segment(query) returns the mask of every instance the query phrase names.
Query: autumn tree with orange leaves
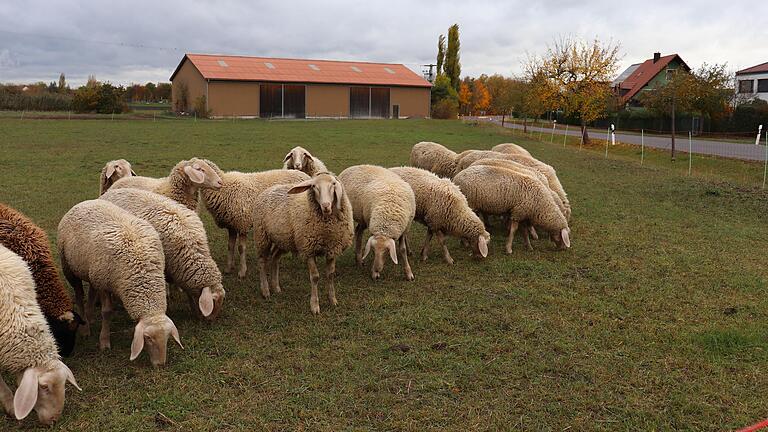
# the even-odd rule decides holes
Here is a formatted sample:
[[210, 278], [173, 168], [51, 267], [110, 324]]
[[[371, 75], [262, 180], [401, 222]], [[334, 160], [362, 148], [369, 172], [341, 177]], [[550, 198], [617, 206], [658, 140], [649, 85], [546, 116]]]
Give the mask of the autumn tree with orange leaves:
[[491, 102], [491, 98], [490, 93], [485, 85], [482, 81], [476, 80], [474, 83], [473, 99], [473, 103], [475, 111], [482, 113], [488, 110], [490, 106]]
[[464, 115], [468, 114], [469, 108], [471, 106], [473, 94], [469, 86], [466, 82], [461, 82], [460, 89], [458, 95], [460, 110]]

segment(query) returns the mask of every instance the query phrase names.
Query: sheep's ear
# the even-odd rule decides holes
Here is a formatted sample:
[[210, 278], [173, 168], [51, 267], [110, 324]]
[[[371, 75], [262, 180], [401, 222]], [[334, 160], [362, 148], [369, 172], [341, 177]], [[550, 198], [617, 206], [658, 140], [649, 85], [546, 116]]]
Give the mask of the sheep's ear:
[[372, 235], [368, 240], [365, 247], [363, 257], [362, 255], [362, 259], [365, 259], [368, 255], [370, 251], [372, 243], [374, 239]]
[[290, 189], [289, 189], [287, 193], [290, 194], [295, 194], [302, 193], [306, 191], [313, 186], [313, 179], [309, 179], [295, 185]]
[[106, 176], [106, 172], [104, 171], [103, 170], [100, 176], [100, 195], [103, 195], [107, 190], [109, 186], [110, 186], [108, 177]]
[[178, 330], [173, 322], [172, 322], [169, 317], [169, 320], [171, 324], [171, 334], [174, 339], [181, 348], [184, 349], [184, 348], [180, 340], [180, 338]]
[[292, 152], [290, 152], [286, 154], [284, 158], [283, 162], [288, 162], [288, 161], [292, 156]]
[[480, 253], [483, 258], [487, 257], [488, 253], [488, 248], [487, 239], [482, 235], [481, 234], [478, 238], [478, 248]]
[[193, 168], [193, 167], [188, 165], [184, 167], [184, 171], [192, 182], [195, 183], [200, 184], [204, 183], [205, 179], [205, 174], [201, 170]]
[[394, 240], [390, 238], [390, 239], [387, 240], [387, 248], [389, 252], [390, 257], [394, 264], [398, 264], [398, 262], [396, 250], [396, 245]]
[[106, 173], [106, 178], [111, 178], [115, 171], [115, 169], [116, 169], [114, 165], [111, 164], [107, 166]]
[[61, 362], [66, 374], [67, 381], [80, 391], [82, 391], [82, 388], [78, 385], [72, 372], [63, 362]]
[[136, 325], [134, 333], [133, 340], [131, 345], [131, 349], [130, 360], [133, 361], [139, 356], [143, 349], [144, 345], [144, 330], [145, 326], [143, 321], [141, 319]]
[[137, 175], [133, 169], [131, 169], [130, 172], [132, 176], [137, 176]]
[[304, 163], [307, 164], [308, 164], [314, 161], [313, 157], [309, 153], [305, 151], [304, 154]]
[[201, 313], [206, 317], [210, 316], [213, 311], [214, 307], [214, 303], [212, 293], [210, 287], [204, 287], [200, 296], [198, 303]]
[[341, 182], [337, 180], [335, 185], [334, 188], [334, 192], [336, 201], [336, 205], [338, 210], [341, 211], [342, 207], [343, 195], [343, 188]]
[[38, 385], [39, 371], [35, 368], [27, 368], [24, 372], [20, 383], [14, 397], [14, 412], [17, 420], [22, 420], [31, 412], [35, 405], [38, 397]]
[[570, 240], [569, 235], [570, 232], [568, 228], [565, 228], [561, 230], [561, 234], [564, 245], [565, 243], [566, 248], [570, 248], [571, 244]]

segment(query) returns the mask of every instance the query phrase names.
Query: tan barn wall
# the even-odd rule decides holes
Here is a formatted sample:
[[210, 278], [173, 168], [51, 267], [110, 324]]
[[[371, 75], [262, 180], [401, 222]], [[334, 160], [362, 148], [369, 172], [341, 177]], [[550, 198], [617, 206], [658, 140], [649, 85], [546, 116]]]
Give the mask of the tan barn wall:
[[306, 115], [309, 117], [347, 117], [349, 114], [349, 86], [341, 85], [306, 85]]
[[188, 90], [187, 106], [180, 109], [184, 111], [190, 111], [196, 99], [201, 96], [205, 95], [205, 91], [206, 81], [197, 69], [189, 60], [185, 60], [172, 82], [172, 103], [171, 108], [176, 111], [176, 102], [179, 97], [179, 84], [182, 82], [186, 83]]
[[259, 84], [252, 82], [218, 81], [212, 81], [208, 83], [208, 106], [212, 116], [259, 116]]
[[392, 87], [390, 91], [390, 105], [400, 105], [399, 112], [400, 117], [406, 117], [425, 118], [430, 116], [430, 88], [400, 87]]

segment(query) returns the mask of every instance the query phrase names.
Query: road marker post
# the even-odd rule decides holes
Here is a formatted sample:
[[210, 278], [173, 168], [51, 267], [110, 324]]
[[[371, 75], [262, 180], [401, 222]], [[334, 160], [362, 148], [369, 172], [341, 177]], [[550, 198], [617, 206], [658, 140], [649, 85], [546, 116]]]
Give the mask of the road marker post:
[[[763, 126], [764, 125], [760, 124], [758, 129], [757, 136], [755, 141], [755, 145], [759, 145], [759, 143]], [[768, 134], [768, 131], [767, 132]]]
[[557, 123], [556, 118], [554, 121], [553, 119], [553, 124], [552, 128], [551, 135], [550, 143], [553, 143], [554, 136], [555, 130]]
[[565, 149], [566, 145], [566, 141], [568, 134], [569, 125], [567, 123], [566, 126], [563, 142], [563, 146]]
[[691, 175], [692, 165], [692, 135], [690, 130], [689, 132], [689, 162], [688, 173], [689, 177]]
[[643, 165], [644, 159], [644, 129], [641, 129], [641, 166]]

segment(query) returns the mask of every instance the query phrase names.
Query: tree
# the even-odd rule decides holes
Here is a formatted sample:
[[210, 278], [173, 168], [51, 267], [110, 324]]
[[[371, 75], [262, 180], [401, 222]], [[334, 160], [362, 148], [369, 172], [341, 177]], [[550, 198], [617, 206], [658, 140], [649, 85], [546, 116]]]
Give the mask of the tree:
[[465, 82], [461, 82], [460, 89], [458, 93], [458, 99], [460, 111], [464, 114], [468, 114], [467, 109], [470, 105], [472, 101], [472, 93], [469, 85]]
[[177, 93], [176, 92], [175, 108], [174, 106], [176, 112], [183, 112], [187, 111], [189, 103], [189, 94], [188, 87], [185, 81], [180, 80], [178, 84], [176, 89]]
[[679, 111], [689, 111], [694, 107], [696, 88], [695, 79], [691, 74], [680, 69], [676, 69], [671, 78], [666, 84], [658, 84], [651, 89], [644, 91], [639, 98], [642, 104], [648, 109], [658, 115], [671, 118], [671, 158], [675, 161], [676, 127], [676, 113]]
[[489, 109], [491, 101], [491, 97], [487, 87], [486, 87], [481, 80], [477, 80], [474, 87], [473, 96], [474, 107], [476, 111], [483, 113]]
[[443, 72], [443, 68], [445, 57], [446, 46], [445, 45], [445, 36], [441, 34], [438, 39], [438, 50], [436, 63], [437, 69], [436, 74], [440, 76]]
[[449, 77], [451, 85], [457, 92], [459, 88], [461, 70], [460, 59], [460, 54], [459, 27], [457, 23], [449, 27], [447, 48], [443, 67], [445, 75]]
[[590, 42], [570, 37], [564, 37], [553, 42], [539, 63], [540, 68], [553, 90], [550, 109], [561, 109], [580, 118], [583, 141], [586, 145], [589, 141], [587, 125], [606, 115], [606, 108], [612, 92], [609, 84], [617, 69], [619, 46], [612, 43], [603, 43], [596, 39]]
[[437, 76], [433, 85], [431, 94], [432, 118], [455, 118], [458, 110], [458, 94], [455, 89], [451, 86], [450, 80], [446, 75], [442, 74]]
[[693, 105], [693, 109], [700, 112], [704, 116], [708, 117], [711, 121], [723, 120], [731, 111], [730, 107], [735, 98], [735, 92], [729, 87], [731, 83], [731, 78], [730, 74], [726, 72], [726, 64], [719, 64], [709, 65], [704, 63], [699, 69], [695, 71], [693, 76], [695, 81], [695, 99]]
[[58, 92], [63, 94], [66, 90], [66, 79], [64, 73], [61, 73], [58, 82]]

